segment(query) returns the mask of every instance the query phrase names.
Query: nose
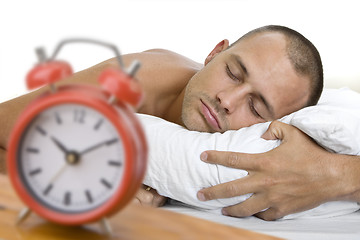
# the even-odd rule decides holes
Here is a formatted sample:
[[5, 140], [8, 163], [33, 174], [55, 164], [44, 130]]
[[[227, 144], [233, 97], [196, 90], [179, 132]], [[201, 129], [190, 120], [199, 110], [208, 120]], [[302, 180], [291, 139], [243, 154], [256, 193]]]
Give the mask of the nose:
[[217, 96], [217, 100], [222, 108], [224, 109], [227, 114], [231, 114], [232, 113], [238, 108], [242, 106], [246, 101], [247, 97], [249, 94], [250, 90], [248, 86], [244, 84], [240, 85], [242, 86], [233, 86], [229, 87], [218, 92]]

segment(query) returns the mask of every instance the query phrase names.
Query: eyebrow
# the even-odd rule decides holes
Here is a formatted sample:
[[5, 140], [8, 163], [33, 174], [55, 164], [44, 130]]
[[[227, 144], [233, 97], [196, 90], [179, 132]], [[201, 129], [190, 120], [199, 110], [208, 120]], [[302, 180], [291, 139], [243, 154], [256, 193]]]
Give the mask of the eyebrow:
[[245, 65], [243, 62], [243, 61], [240, 56], [233, 54], [231, 54], [232, 58], [235, 59], [235, 60], [239, 67], [244, 73], [247, 76], [249, 76], [249, 74]]
[[[233, 54], [231, 54], [231, 57], [235, 60], [239, 67], [244, 73], [248, 78], [250, 75], [243, 61], [240, 56]], [[275, 115], [274, 113], [274, 109], [261, 93], [258, 93], [258, 95], [260, 99], [264, 104], [266, 108], [270, 114], [273, 119]]]

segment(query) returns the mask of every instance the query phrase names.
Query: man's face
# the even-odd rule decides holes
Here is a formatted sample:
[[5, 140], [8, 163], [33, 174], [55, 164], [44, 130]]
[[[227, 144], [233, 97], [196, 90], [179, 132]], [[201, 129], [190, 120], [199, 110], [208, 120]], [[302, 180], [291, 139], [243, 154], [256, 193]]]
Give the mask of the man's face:
[[242, 40], [228, 49], [219, 53], [200, 71], [190, 80], [185, 92], [182, 113], [182, 120], [184, 125], [191, 130], [210, 132], [223, 132], [227, 130], [235, 130], [255, 124], [280, 118], [303, 107], [309, 98], [310, 83], [308, 77], [298, 76], [286, 54], [286, 41], [282, 34], [269, 32], [256, 34]]

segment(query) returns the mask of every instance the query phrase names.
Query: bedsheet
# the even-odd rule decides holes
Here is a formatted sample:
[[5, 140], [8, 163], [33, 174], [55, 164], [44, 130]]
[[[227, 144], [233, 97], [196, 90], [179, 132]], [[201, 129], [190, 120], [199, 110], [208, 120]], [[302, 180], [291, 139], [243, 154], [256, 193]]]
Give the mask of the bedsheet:
[[206, 211], [172, 200], [169, 204], [165, 205], [163, 208], [167, 210], [176, 212], [227, 225], [258, 232], [286, 239], [301, 240], [307, 240], [314, 239], [318, 240], [322, 239], [331, 240], [356, 240], [360, 239], [360, 211], [345, 215], [326, 218], [313, 218], [303, 219], [301, 218], [289, 220], [265, 221], [255, 217], [239, 218], [225, 216]]

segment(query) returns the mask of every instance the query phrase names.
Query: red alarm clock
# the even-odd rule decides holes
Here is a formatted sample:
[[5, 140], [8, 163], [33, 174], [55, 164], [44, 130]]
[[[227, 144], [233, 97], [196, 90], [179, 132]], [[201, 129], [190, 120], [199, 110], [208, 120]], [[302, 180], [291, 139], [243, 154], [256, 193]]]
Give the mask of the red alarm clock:
[[[134, 196], [141, 184], [146, 169], [147, 153], [147, 145], [142, 127], [132, 109], [140, 104], [142, 96], [141, 88], [133, 77], [140, 65], [137, 61], [125, 72], [121, 56], [115, 46], [103, 42], [87, 39], [69, 39], [60, 43], [51, 58], [46, 59], [42, 50], [38, 51], [40, 62], [28, 73], [26, 81], [28, 88], [32, 89], [48, 84], [52, 90], [40, 96], [28, 105], [19, 118], [14, 127], [9, 140], [7, 162], [9, 177], [17, 193], [30, 210], [35, 212], [44, 218], [57, 223], [68, 225], [80, 225], [100, 220], [116, 212], [126, 205]], [[69, 85], [56, 88], [54, 83], [73, 74], [70, 65], [66, 62], [55, 60], [57, 54], [63, 45], [74, 42], [85, 42], [99, 44], [106, 47], [110, 47], [114, 51], [119, 63], [120, 69], [108, 69], [101, 73], [98, 79], [103, 88], [86, 85]], [[22, 214], [21, 218], [27, 214]]]

